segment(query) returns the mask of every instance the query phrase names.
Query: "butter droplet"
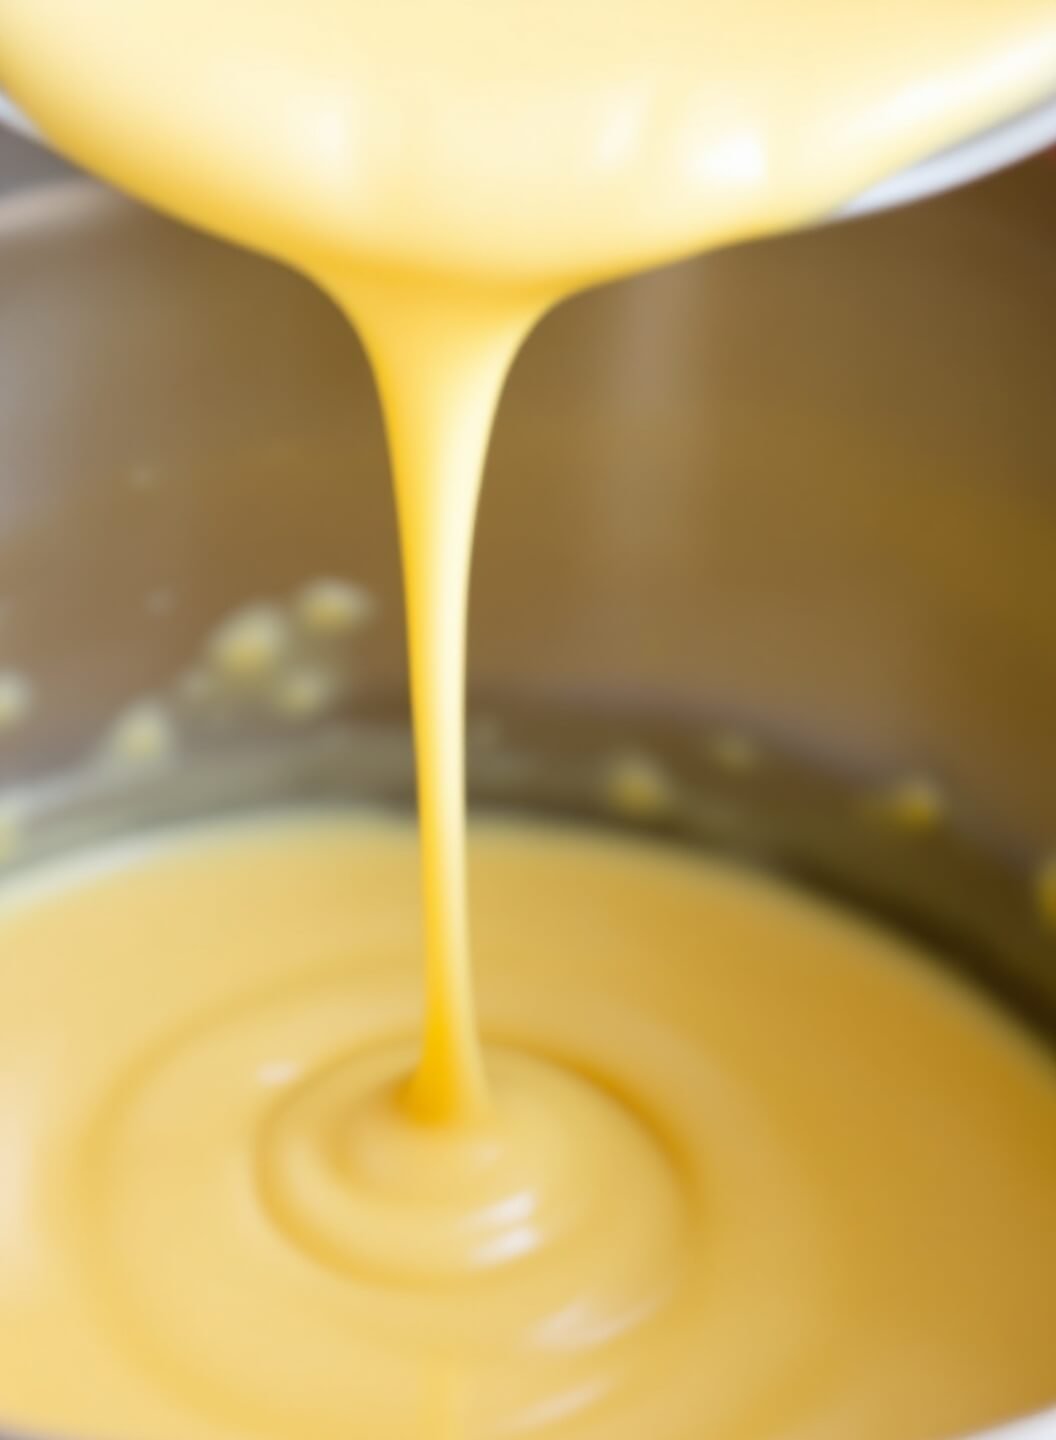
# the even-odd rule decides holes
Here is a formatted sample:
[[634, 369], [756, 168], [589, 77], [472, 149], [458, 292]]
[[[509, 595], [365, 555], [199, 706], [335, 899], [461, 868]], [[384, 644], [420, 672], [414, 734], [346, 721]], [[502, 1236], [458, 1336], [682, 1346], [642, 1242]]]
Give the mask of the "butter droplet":
[[28, 718], [32, 711], [35, 697], [32, 685], [28, 678], [19, 672], [9, 670], [0, 672], [0, 735], [4, 732], [14, 730]]
[[921, 833], [935, 829], [941, 824], [946, 813], [946, 800], [936, 780], [926, 776], [906, 776], [872, 795], [867, 802], [867, 810], [877, 818], [909, 833]]
[[758, 769], [762, 761], [762, 755], [758, 744], [748, 737], [736, 731], [717, 731], [706, 739], [706, 750], [713, 763], [720, 769], [731, 774], [745, 774]]
[[311, 718], [324, 712], [336, 697], [337, 688], [332, 677], [318, 668], [300, 667], [279, 677], [273, 693], [274, 708], [282, 715], [291, 720]]
[[171, 718], [163, 705], [154, 701], [142, 701], [131, 706], [116, 719], [105, 742], [105, 750], [112, 758], [135, 765], [155, 763], [169, 758], [176, 749], [176, 731]]
[[610, 760], [604, 782], [605, 798], [611, 809], [628, 818], [646, 820], [661, 818], [672, 811], [674, 804], [673, 790], [668, 775], [658, 763], [649, 756], [637, 753], [627, 753]]
[[1045, 858], [1039, 866], [1035, 878], [1034, 888], [1035, 900], [1040, 919], [1049, 928], [1056, 930], [1056, 853]]
[[8, 863], [17, 856], [22, 836], [22, 815], [13, 803], [0, 801], [0, 865]]
[[268, 604], [257, 604], [239, 611], [221, 624], [207, 644], [212, 666], [224, 676], [235, 681], [252, 681], [272, 674], [289, 647], [290, 639], [288, 622], [280, 607]]
[[309, 583], [294, 598], [294, 612], [298, 621], [305, 630], [318, 635], [334, 635], [348, 633], [361, 628], [369, 622], [377, 610], [377, 601], [368, 589], [353, 582], [331, 578], [322, 578]]

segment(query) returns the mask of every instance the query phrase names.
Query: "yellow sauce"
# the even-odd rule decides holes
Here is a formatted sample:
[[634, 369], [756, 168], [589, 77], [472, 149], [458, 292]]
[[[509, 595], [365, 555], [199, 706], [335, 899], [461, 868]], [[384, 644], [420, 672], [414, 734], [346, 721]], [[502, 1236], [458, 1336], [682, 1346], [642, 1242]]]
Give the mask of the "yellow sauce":
[[422, 1022], [415, 833], [400, 821], [306, 818], [234, 824], [46, 868], [0, 899], [0, 1354], [0, 1413], [14, 1423], [117, 1440], [225, 1440], [248, 1436], [327, 1440], [460, 1440], [535, 1432], [596, 1440], [926, 1440], [955, 1435], [1051, 1398], [1056, 1307], [1056, 1085], [1051, 1060], [907, 946], [779, 885], [649, 845], [513, 822], [474, 827], [470, 848], [479, 988], [496, 1117], [450, 1132], [415, 1125], [397, 1100]]
[[[0, 1318], [9, 1337], [0, 1401], [18, 1420], [115, 1435], [469, 1437], [532, 1432], [711, 1440], [932, 1435], [1051, 1398], [1055, 1085], [1039, 1059], [971, 1005], [892, 963], [881, 940], [742, 883], [627, 852], [516, 834], [491, 835], [480, 851], [482, 989], [495, 1047], [484, 1064], [470, 979], [463, 793], [465, 607], [477, 491], [492, 415], [512, 355], [541, 312], [574, 289], [652, 262], [823, 215], [883, 175], [1042, 95], [1056, 76], [1053, 0], [742, 0], [628, 0], [492, 4], [447, 0], [0, 0], [0, 80], [72, 156], [173, 213], [298, 266], [336, 297], [368, 345], [387, 418], [404, 556], [419, 783], [427, 1001], [416, 1059], [406, 835], [267, 831], [139, 862], [93, 883], [11, 896], [0, 976], [8, 1166]], [[265, 633], [227, 636], [218, 663], [256, 674], [275, 649]], [[641, 805], [641, 776], [615, 800]]]

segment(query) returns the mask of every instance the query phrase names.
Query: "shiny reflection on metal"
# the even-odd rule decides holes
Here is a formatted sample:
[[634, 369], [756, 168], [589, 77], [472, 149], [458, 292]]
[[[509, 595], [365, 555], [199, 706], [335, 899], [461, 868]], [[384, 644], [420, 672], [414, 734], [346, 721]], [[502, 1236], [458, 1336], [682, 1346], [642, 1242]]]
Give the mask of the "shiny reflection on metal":
[[1027, 110], [964, 141], [940, 151], [917, 164], [901, 171], [874, 185], [842, 207], [837, 213], [838, 217], [859, 216], [897, 207], [955, 188], [1007, 167], [1056, 145], [1056, 98], [1055, 94]]
[[28, 119], [8, 98], [4, 93], [0, 90], [0, 124], [4, 125], [29, 139], [41, 142], [40, 132], [36, 128]]

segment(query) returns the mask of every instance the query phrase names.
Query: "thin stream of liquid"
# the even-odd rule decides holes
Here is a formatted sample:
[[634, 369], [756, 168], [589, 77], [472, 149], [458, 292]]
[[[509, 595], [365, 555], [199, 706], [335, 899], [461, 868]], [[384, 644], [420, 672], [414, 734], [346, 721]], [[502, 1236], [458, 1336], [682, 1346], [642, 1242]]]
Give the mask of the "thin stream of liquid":
[[488, 303], [473, 293], [452, 296], [446, 289], [424, 286], [414, 292], [381, 290], [354, 279], [336, 291], [347, 314], [356, 322], [370, 353], [386, 417], [398, 510], [404, 570], [421, 837], [426, 976], [426, 1014], [421, 1062], [408, 1092], [414, 1114], [426, 1120], [444, 1122], [477, 1120], [488, 1112], [488, 1093], [472, 988], [465, 865], [465, 643], [472, 543], [486, 448], [499, 395], [514, 353], [538, 312], [538, 306]]

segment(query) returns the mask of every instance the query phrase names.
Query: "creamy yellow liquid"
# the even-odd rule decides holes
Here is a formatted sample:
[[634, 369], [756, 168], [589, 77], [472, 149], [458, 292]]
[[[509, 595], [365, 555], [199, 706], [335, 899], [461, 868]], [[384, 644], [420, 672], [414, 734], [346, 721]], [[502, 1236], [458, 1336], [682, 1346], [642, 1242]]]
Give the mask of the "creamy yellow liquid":
[[13, 1422], [117, 1440], [216, 1440], [252, 1436], [417, 1440], [531, 1434], [613, 1440], [937, 1440], [1051, 1399], [1056, 1318], [1056, 1087], [1052, 1061], [908, 947], [778, 885], [654, 847], [516, 823], [477, 827], [470, 846], [480, 1001], [497, 1119], [449, 1133], [415, 1125], [396, 1099], [422, 1023], [415, 833], [401, 822], [311, 818], [235, 825], [49, 868], [0, 899], [0, 1413]]
[[[328, 883], [331, 841], [309, 834], [201, 849], [29, 909], [54, 931], [47, 945], [12, 939], [3, 957], [20, 1006], [0, 1007], [1, 1034], [26, 1063], [10, 1072], [10, 1123], [44, 1158], [11, 1168], [13, 1193], [32, 1192], [8, 1225], [16, 1378], [0, 1387], [19, 1418], [116, 1434], [485, 1436], [533, 1431], [658, 1438], [926, 1435], [1051, 1398], [1052, 1238], [1052, 1083], [1037, 1058], [930, 984], [898, 974], [886, 1030], [872, 1009], [870, 938], [817, 915], [649, 860], [508, 835], [481, 848], [497, 905], [480, 964], [510, 978], [482, 1059], [469, 968], [462, 767], [465, 606], [476, 496], [492, 413], [516, 346], [543, 310], [573, 289], [670, 256], [819, 216], [894, 169], [1043, 94], [1056, 77], [1053, 0], [638, 0], [486, 4], [468, 0], [0, 0], [0, 80], [67, 152], [167, 210], [298, 266], [337, 298], [368, 344], [387, 417], [404, 553], [419, 780], [427, 1002], [417, 1059], [412, 1004], [384, 999], [407, 965], [408, 839], [374, 832], [341, 851], [342, 906], [330, 916], [333, 964], [352, 966], [348, 1003], [314, 1007], [280, 986], [264, 1021], [243, 991], [323, 958], [316, 889]], [[288, 1037], [306, 1078], [278, 1105], [252, 1065], [285, 1060]], [[41, 1067], [68, 1045], [73, 1061], [49, 1088]], [[728, 909], [753, 931], [745, 946], [729, 944]], [[218, 1006], [218, 1031], [176, 1026]], [[668, 910], [666, 886], [708, 895]], [[890, 1056], [913, 1077], [888, 1094]], [[75, 916], [97, 906], [99, 933]]]

